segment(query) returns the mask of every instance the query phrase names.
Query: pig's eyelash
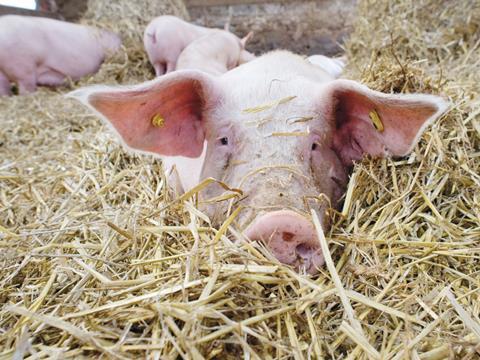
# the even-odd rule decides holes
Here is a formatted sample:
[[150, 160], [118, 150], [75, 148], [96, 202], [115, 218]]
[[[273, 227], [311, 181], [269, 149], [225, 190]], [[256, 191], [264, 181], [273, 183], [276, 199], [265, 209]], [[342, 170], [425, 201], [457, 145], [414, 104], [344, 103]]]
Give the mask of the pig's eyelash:
[[336, 185], [337, 185], [341, 188], [343, 188], [345, 185], [340, 179], [334, 176], [331, 176], [332, 181], [334, 181]]

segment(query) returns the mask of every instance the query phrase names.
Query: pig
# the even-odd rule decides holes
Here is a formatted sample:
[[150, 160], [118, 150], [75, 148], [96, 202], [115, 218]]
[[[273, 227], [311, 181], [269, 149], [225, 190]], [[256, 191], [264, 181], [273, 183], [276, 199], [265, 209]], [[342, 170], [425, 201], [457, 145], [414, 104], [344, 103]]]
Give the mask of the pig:
[[[165, 15], [156, 18], [151, 21], [146, 28], [144, 34], [144, 46], [150, 62], [154, 68], [157, 77], [175, 70], [177, 66], [177, 59], [185, 48], [196, 39], [218, 30], [199, 26], [189, 23], [174, 16]], [[224, 28], [228, 31], [228, 23]]]
[[176, 70], [189, 69], [196, 69], [214, 75], [220, 75], [246, 62], [253, 60], [255, 56], [244, 49], [247, 42], [253, 34], [252, 31], [242, 39], [225, 30], [216, 30], [195, 40], [185, 48], [178, 58], [176, 68]]
[[[403, 95], [377, 92], [355, 81], [335, 78], [330, 73], [287, 51], [274, 51], [218, 76], [195, 70], [179, 70], [139, 85], [118, 88], [101, 86], [80, 89], [71, 95], [83, 102], [105, 120], [123, 141], [127, 148], [180, 162], [183, 156], [193, 167], [185, 166], [179, 178], [201, 180], [210, 176], [244, 192], [235, 205], [242, 206], [235, 220], [237, 226], [251, 241], [262, 241], [280, 262], [295, 267], [298, 271], [314, 274], [323, 264], [324, 260], [310, 210], [317, 212], [322, 229], [327, 230], [329, 223], [326, 211], [330, 205], [337, 206], [346, 188], [353, 163], [368, 155], [372, 157], [403, 156], [411, 152], [426, 127], [446, 111], [448, 103], [439, 96], [420, 94]], [[226, 191], [216, 183], [202, 189], [200, 207], [215, 224], [224, 220], [231, 202], [207, 202]]]
[[331, 75], [335, 78], [339, 78], [342, 73], [345, 66], [345, 62], [346, 58], [344, 57], [334, 58], [330, 58], [323, 55], [312, 55], [307, 58], [307, 61], [314, 65], [318, 66]]
[[12, 15], [0, 16], [0, 95], [11, 95], [11, 82], [17, 83], [20, 95], [36, 91], [37, 85], [57, 86], [64, 84], [67, 78], [75, 80], [97, 71], [107, 54], [117, 51], [121, 44], [120, 38], [114, 33], [76, 24], [45, 18]]

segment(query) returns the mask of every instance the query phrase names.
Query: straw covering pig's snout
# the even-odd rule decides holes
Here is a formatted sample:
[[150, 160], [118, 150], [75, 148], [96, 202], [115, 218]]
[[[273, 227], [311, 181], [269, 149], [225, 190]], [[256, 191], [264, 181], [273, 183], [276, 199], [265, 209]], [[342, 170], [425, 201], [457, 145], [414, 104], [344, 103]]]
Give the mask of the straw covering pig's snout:
[[268, 213], [256, 219], [247, 229], [245, 233], [250, 240], [259, 240], [264, 242], [268, 247], [274, 256], [281, 262], [293, 266], [298, 269], [304, 268], [309, 273], [316, 273], [318, 268], [323, 265], [324, 261], [317, 235], [313, 224], [306, 218], [292, 211], [286, 210], [281, 210]]

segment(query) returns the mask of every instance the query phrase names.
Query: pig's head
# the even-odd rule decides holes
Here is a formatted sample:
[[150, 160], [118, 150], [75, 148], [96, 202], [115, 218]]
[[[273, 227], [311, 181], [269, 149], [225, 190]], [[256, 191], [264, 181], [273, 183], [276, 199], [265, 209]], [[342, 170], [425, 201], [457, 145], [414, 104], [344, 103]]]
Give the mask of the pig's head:
[[[317, 210], [324, 227], [329, 226], [324, 211], [330, 206], [335, 207], [344, 192], [352, 163], [367, 154], [374, 157], [403, 156], [413, 148], [427, 124], [440, 116], [446, 110], [446, 103], [438, 97], [427, 95], [389, 95], [373, 91], [353, 81], [336, 80], [298, 56], [285, 52], [272, 52], [218, 77], [213, 77], [198, 71], [178, 71], [151, 82], [129, 88], [92, 88], [78, 91], [76, 95], [102, 115], [131, 149], [152, 153], [165, 157], [179, 156], [198, 159], [204, 163], [199, 178], [213, 177], [233, 187], [243, 189], [244, 197], [239, 201], [243, 208], [236, 221], [250, 239], [263, 241], [280, 261], [312, 273], [324, 263], [315, 230], [310, 218], [310, 209]], [[229, 205], [225, 202], [206, 203], [204, 209], [214, 221], [221, 222]], [[217, 185], [211, 185], [203, 191], [202, 198], [206, 200], [222, 195], [224, 189]], [[195, 174], [183, 173], [181, 177], [195, 177]], [[202, 155], [205, 143], [207, 151]]]

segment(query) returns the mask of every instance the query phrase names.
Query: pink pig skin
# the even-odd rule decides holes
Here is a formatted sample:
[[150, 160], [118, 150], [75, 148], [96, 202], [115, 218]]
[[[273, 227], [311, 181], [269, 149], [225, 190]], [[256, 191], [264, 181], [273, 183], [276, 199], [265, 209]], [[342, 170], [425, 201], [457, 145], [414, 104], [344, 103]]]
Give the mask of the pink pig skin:
[[[336, 79], [329, 70], [310, 63], [304, 58], [285, 51], [274, 51], [218, 76], [195, 70], [179, 70], [150, 82], [131, 87], [97, 87], [82, 89], [72, 94], [100, 114], [121, 138], [128, 148], [176, 161], [182, 183], [191, 185], [207, 177], [219, 179], [231, 187], [243, 189], [243, 196], [239, 202], [243, 209], [236, 218], [236, 223], [251, 240], [263, 241], [278, 260], [308, 273], [315, 273], [324, 262], [315, 228], [311, 220], [311, 209], [316, 210], [325, 231], [330, 223], [324, 213], [330, 204], [337, 207], [347, 185], [349, 172], [354, 161], [360, 161], [365, 154], [375, 157], [404, 156], [412, 150], [426, 126], [446, 111], [448, 103], [436, 96], [419, 94], [401, 95], [376, 92], [354, 81]], [[215, 223], [223, 223], [230, 202], [204, 202], [203, 209]], [[220, 196], [225, 190], [216, 184], [201, 191], [202, 198], [206, 200]], [[164, 120], [161, 126], [154, 126], [151, 118], [160, 114]], [[371, 119], [373, 111], [382, 122], [377, 129]], [[182, 164], [182, 158], [191, 162]], [[294, 133], [298, 136], [283, 136]]]
[[246, 42], [250, 36], [250, 34], [242, 40], [230, 32], [223, 30], [215, 30], [201, 37], [189, 44], [180, 55], [177, 62], [176, 70], [189, 69], [197, 69], [213, 75], [220, 75], [234, 68], [243, 63], [253, 60], [255, 56], [244, 49]]
[[63, 84], [67, 77], [75, 80], [89, 74], [96, 73], [108, 52], [115, 52], [121, 46], [120, 38], [113, 33], [85, 26], [44, 18], [10, 15], [0, 17], [0, 95], [10, 95], [10, 81], [18, 84], [19, 94], [25, 94], [36, 90], [37, 85], [57, 86]]
[[346, 57], [338, 58], [330, 58], [323, 55], [314, 55], [307, 58], [307, 61], [316, 66], [318, 66], [325, 71], [335, 78], [338, 78], [342, 74], [345, 63]]
[[154, 68], [157, 76], [173, 71], [176, 67], [177, 60], [183, 50], [193, 41], [215, 30], [199, 26], [189, 23], [174, 16], [165, 15], [156, 18], [151, 21], [146, 28], [144, 34], [144, 46], [150, 62]]

